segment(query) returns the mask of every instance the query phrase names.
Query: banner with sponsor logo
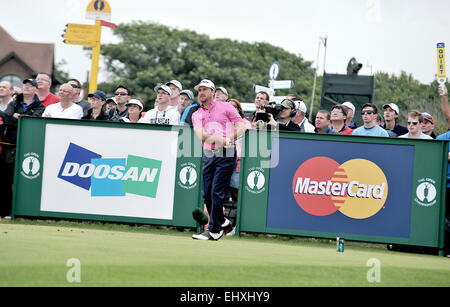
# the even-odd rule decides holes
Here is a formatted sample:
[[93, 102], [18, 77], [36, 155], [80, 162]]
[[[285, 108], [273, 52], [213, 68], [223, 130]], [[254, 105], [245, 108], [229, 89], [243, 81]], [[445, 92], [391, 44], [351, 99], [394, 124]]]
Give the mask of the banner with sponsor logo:
[[[201, 156], [193, 154], [190, 149], [196, 144], [188, 128], [133, 124], [81, 121], [35, 118], [22, 118], [20, 122], [19, 143], [16, 159], [16, 166], [21, 170], [16, 177], [16, 188], [14, 202], [14, 214], [18, 216], [42, 216], [84, 219], [139, 222], [182, 226], [196, 226], [192, 218], [192, 210], [197, 207], [201, 207], [200, 190]], [[188, 148], [184, 152], [179, 150], [180, 145]]]
[[[245, 154], [241, 166], [241, 192], [239, 206], [239, 231], [243, 231], [330, 238], [343, 237], [348, 239], [370, 242], [393, 243], [423, 246], [441, 247], [443, 243], [447, 157], [446, 143], [439, 141], [332, 135], [326, 135], [280, 132], [262, 137], [260, 131], [250, 131], [245, 140]], [[277, 153], [269, 158], [260, 156], [258, 151], [251, 147], [261, 147], [261, 140], [266, 139], [270, 152]], [[261, 165], [269, 159], [270, 165]]]

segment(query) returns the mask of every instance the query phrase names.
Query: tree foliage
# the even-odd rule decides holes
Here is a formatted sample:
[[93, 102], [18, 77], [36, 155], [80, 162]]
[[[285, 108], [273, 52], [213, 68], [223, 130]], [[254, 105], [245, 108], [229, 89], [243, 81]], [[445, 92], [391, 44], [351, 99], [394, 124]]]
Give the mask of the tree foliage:
[[254, 98], [253, 85], [268, 86], [268, 71], [271, 64], [275, 60], [279, 61], [281, 67], [279, 80], [289, 79], [294, 81], [295, 88], [291, 90], [277, 91], [277, 95], [285, 95], [289, 92], [294, 92], [309, 101], [313, 82], [314, 71], [311, 67], [311, 62], [306, 61], [299, 55], [295, 55], [267, 43], [254, 43], [240, 42], [228, 39], [211, 39], [207, 36], [198, 34], [192, 31], [174, 29], [161, 25], [151, 23], [135, 22], [128, 24], [120, 24], [114, 32], [122, 41], [117, 44], [102, 45], [102, 55], [105, 60], [108, 72], [113, 76], [111, 81], [100, 85], [104, 89], [111, 93], [117, 84], [123, 83], [130, 87], [136, 96], [143, 98], [149, 108], [156, 97], [153, 88], [158, 83], [164, 83], [176, 78], [183, 84], [183, 88], [191, 89], [203, 79], [210, 79], [218, 86], [224, 86], [231, 96], [242, 101], [253, 102]]
[[436, 134], [445, 132], [447, 129], [447, 124], [441, 110], [441, 105], [440, 98], [438, 94], [438, 83], [434, 82], [428, 85], [421, 83], [414, 79], [412, 75], [402, 71], [399, 76], [391, 75], [381, 72], [375, 73], [375, 87], [374, 91], [375, 103], [382, 110], [383, 104], [393, 103], [397, 104], [400, 110], [399, 123], [406, 126], [407, 115], [410, 110], [417, 110], [421, 112], [428, 112], [435, 118]]

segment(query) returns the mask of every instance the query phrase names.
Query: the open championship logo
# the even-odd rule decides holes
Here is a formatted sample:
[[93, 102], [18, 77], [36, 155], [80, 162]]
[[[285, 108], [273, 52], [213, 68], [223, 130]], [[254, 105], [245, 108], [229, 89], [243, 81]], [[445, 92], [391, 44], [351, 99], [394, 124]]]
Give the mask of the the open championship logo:
[[436, 197], [437, 196], [436, 183], [435, 181], [429, 178], [423, 178], [419, 180], [418, 181], [419, 184], [416, 190], [416, 196], [413, 200], [418, 204], [422, 206], [427, 207], [433, 206], [437, 202]]
[[246, 190], [254, 194], [259, 194], [265, 191], [265, 179], [264, 170], [261, 168], [251, 168], [246, 180], [247, 184], [246, 185]]
[[197, 179], [198, 177], [197, 168], [195, 164], [188, 162], [190, 163], [184, 163], [180, 166], [182, 167], [179, 173], [178, 180], [178, 185], [183, 188], [189, 190], [195, 188], [197, 185]]
[[162, 161], [130, 155], [125, 158], [102, 158], [102, 156], [96, 153], [75, 144], [70, 143], [57, 177], [90, 192], [92, 197], [107, 196], [126, 196], [126, 193], [138, 195], [152, 198], [156, 198], [162, 163]]
[[26, 154], [25, 153], [22, 163], [21, 175], [26, 178], [30, 179], [34, 179], [38, 177], [40, 174], [40, 166], [39, 155], [35, 153], [31, 152], [30, 152]]

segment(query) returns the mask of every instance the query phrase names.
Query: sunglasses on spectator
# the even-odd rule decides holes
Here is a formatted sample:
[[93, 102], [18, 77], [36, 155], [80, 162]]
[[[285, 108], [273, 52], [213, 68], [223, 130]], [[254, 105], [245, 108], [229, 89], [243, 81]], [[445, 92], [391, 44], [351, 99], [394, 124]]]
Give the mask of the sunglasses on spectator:
[[117, 92], [116, 91], [115, 96], [126, 96], [129, 94], [125, 92]]
[[419, 124], [419, 122], [417, 121], [407, 121], [408, 126], [412, 124], [414, 125], [414, 126]]
[[69, 84], [73, 87], [71, 88], [80, 88], [82, 87], [75, 84]]
[[361, 115], [365, 115], [366, 114], [370, 115], [376, 113], [372, 110], [363, 110], [361, 113]]

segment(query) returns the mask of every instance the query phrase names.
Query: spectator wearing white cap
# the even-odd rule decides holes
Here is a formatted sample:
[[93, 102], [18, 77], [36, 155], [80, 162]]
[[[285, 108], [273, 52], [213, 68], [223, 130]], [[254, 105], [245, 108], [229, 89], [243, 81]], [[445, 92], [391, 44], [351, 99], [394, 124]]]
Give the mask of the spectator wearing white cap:
[[115, 97], [110, 97], [112, 98], [108, 98], [106, 101], [105, 107], [105, 111], [108, 111], [109, 113], [109, 110], [114, 109], [117, 107], [117, 103]]
[[166, 85], [171, 89], [170, 100], [170, 105], [174, 107], [177, 107], [179, 103], [180, 94], [182, 90], [183, 90], [182, 85], [178, 80], [172, 80], [166, 83]]
[[180, 95], [180, 103], [184, 100], [183, 104], [187, 105], [186, 106], [183, 112], [182, 112], [180, 120], [179, 125], [188, 125], [192, 127], [193, 126], [192, 121], [192, 117], [193, 113], [197, 111], [199, 107], [199, 103], [193, 103], [194, 101], [194, 96], [191, 90], [183, 90]]
[[293, 100], [293, 101], [295, 105], [295, 113], [291, 120], [296, 124], [298, 125], [300, 129], [299, 131], [302, 132], [315, 133], [315, 127], [310, 123], [306, 117], [307, 108], [305, 103], [303, 101], [299, 100]]
[[348, 127], [352, 129], [356, 129], [357, 127], [357, 126], [353, 120], [354, 119], [355, 111], [355, 107], [351, 102], [347, 101], [342, 104], [342, 106], [344, 106], [347, 112], [347, 118], [345, 123]]
[[215, 93], [215, 97], [214, 97], [216, 101], [220, 101], [225, 102], [228, 100], [229, 96], [228, 92], [227, 91], [224, 87], [217, 87]]
[[434, 130], [435, 126], [434, 120], [431, 114], [427, 113], [428, 112], [423, 112], [422, 115], [424, 120], [423, 121], [421, 125], [422, 131], [424, 134], [428, 135], [434, 139], [436, 139], [436, 136], [433, 130]]
[[121, 121], [125, 122], [138, 123], [141, 118], [141, 113], [143, 110], [143, 103], [142, 99], [138, 98], [131, 98], [127, 103], [128, 111], [128, 115], [125, 117], [121, 117]]
[[408, 133], [407, 133], [398, 137], [402, 138], [406, 138], [427, 139], [432, 139], [432, 137], [423, 133], [422, 131], [423, 115], [418, 111], [414, 110], [408, 113], [408, 118], [407, 122], [408, 126]]
[[393, 103], [391, 103], [383, 105], [384, 112], [385, 126], [385, 130], [390, 130], [396, 134], [398, 136], [408, 133], [408, 128], [405, 127], [398, 124], [397, 123], [398, 118], [399, 114], [399, 109], [397, 105]]
[[180, 114], [181, 115], [183, 114], [187, 107], [188, 107], [193, 103], [194, 97], [192, 91], [188, 90], [185, 90], [181, 91], [179, 99], [178, 107], [177, 107]]
[[165, 125], [179, 125], [180, 114], [177, 109], [178, 108], [170, 105], [171, 100], [170, 97], [172, 93], [170, 87], [163, 84], [158, 84], [154, 89], [157, 94], [157, 106], [151, 110], [147, 112], [144, 117], [139, 120], [140, 123], [145, 123]]

